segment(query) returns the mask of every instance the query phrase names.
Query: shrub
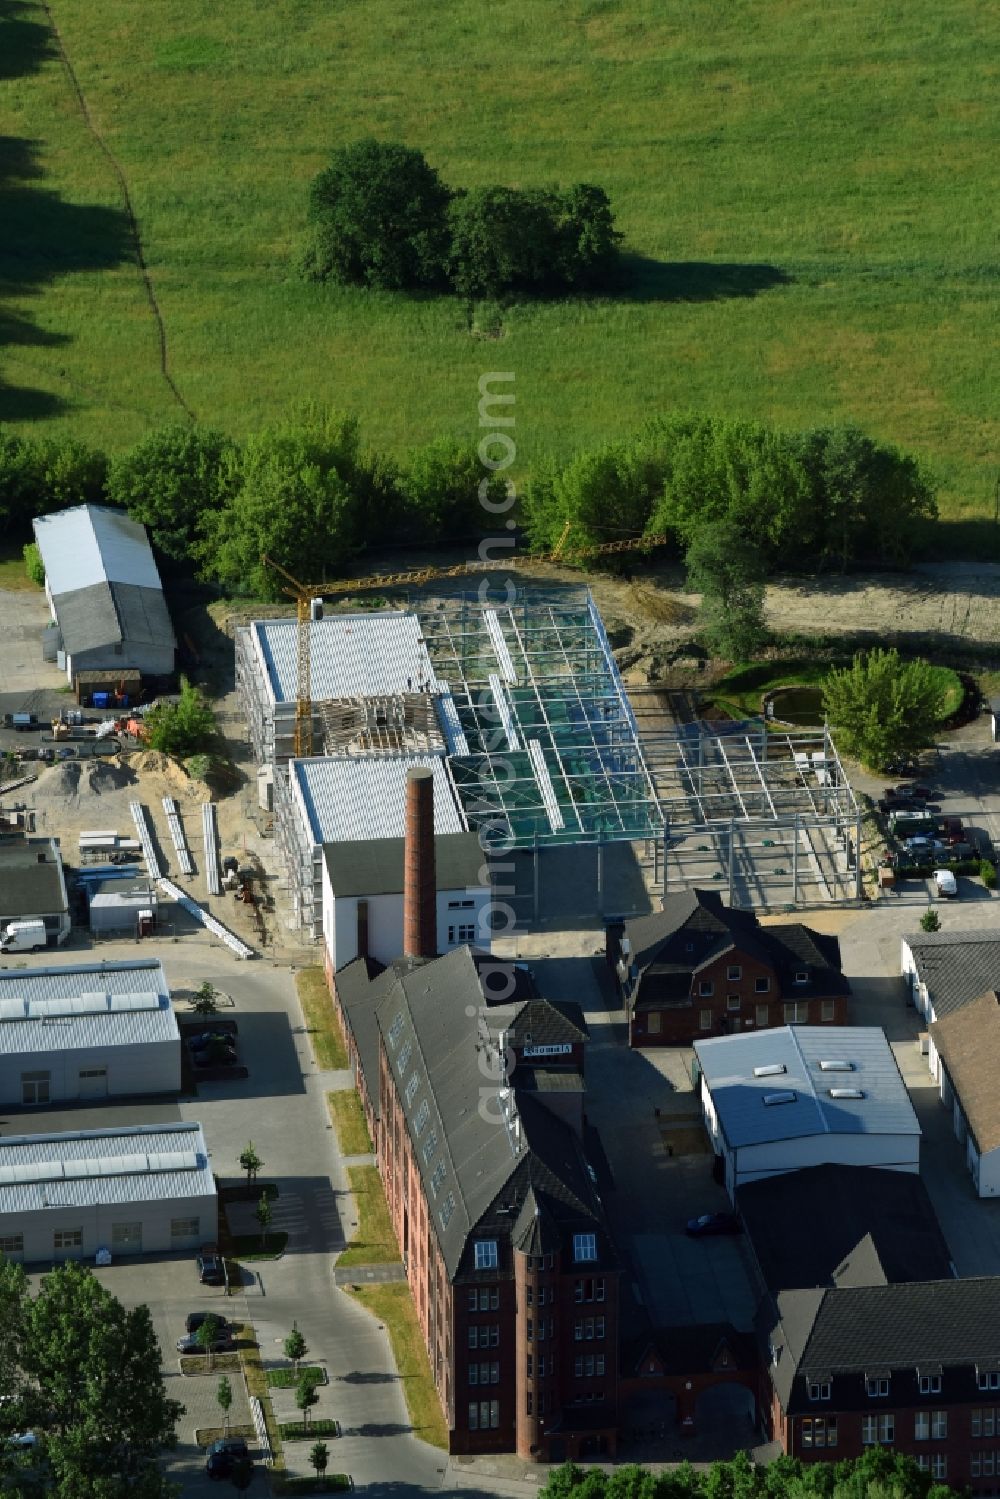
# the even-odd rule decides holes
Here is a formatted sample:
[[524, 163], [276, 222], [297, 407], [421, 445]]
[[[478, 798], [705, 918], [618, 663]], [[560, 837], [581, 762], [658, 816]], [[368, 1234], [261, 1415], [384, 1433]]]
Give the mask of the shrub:
[[23, 553], [26, 576], [39, 587], [43, 587], [45, 580], [45, 572], [39, 548], [36, 543], [30, 542], [24, 546]]
[[938, 913], [935, 908], [929, 907], [924, 913], [920, 920], [920, 927], [924, 932], [931, 933], [938, 931], [940, 928], [940, 919]]
[[994, 864], [988, 860], [981, 860], [979, 867], [979, 873], [984, 885], [987, 889], [992, 889], [996, 887], [997, 883], [997, 870]]

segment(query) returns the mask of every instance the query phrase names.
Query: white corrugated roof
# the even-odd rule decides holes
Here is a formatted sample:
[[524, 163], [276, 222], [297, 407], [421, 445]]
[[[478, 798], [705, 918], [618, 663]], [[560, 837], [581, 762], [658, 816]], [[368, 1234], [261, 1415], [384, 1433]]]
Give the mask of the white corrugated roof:
[[[200, 1123], [180, 1123], [110, 1130], [0, 1137], [0, 1215], [22, 1213], [55, 1206], [95, 1206], [215, 1196], [215, 1184]], [[83, 1175], [83, 1162], [93, 1162], [94, 1175]]]
[[[177, 1040], [179, 1033], [163, 969], [158, 959], [137, 962], [76, 965], [39, 968], [11, 968], [0, 970], [0, 1052], [15, 1053], [62, 1051]], [[81, 1013], [68, 1013], [75, 1007]]]
[[310, 823], [313, 840], [318, 844], [404, 836], [405, 827], [406, 780], [409, 769], [423, 766], [433, 771], [434, 789], [435, 833], [442, 834], [466, 831], [467, 823], [456, 802], [442, 756], [416, 755], [381, 759], [324, 757], [291, 762], [291, 771], [300, 790]]
[[160, 589], [161, 583], [144, 527], [116, 508], [85, 505], [37, 518], [33, 524], [51, 593], [56, 596], [106, 582]]
[[[694, 1042], [694, 1048], [727, 1142], [736, 1147], [806, 1136], [841, 1134], [882, 1134], [919, 1135], [921, 1131], [891, 1048], [881, 1027], [788, 1026]], [[793, 1101], [766, 1104], [765, 1098], [794, 1093]], [[831, 1089], [841, 1094], [860, 1091], [862, 1098], [831, 1096]], [[834, 1065], [825, 1071], [822, 1062]]]
[[[310, 684], [313, 701], [358, 695], [373, 696], [418, 690], [421, 683], [436, 688], [436, 681], [417, 615], [395, 611], [330, 616], [310, 624]], [[297, 691], [297, 623], [293, 618], [252, 622], [250, 629], [258, 660], [262, 664], [271, 698], [277, 703], [295, 702]]]

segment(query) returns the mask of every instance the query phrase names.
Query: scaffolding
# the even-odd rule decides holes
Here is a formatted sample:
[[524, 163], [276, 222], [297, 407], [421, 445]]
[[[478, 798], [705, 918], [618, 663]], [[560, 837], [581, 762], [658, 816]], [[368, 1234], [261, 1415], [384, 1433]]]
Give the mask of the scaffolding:
[[420, 612], [423, 635], [445, 701], [441, 714], [449, 739], [450, 769], [469, 822], [489, 839], [514, 849], [565, 843], [631, 841], [657, 834], [664, 825], [656, 788], [640, 747], [638, 731], [602, 622], [588, 589], [571, 589], [554, 596], [530, 589], [511, 602], [489, 607], [476, 597], [450, 598]]

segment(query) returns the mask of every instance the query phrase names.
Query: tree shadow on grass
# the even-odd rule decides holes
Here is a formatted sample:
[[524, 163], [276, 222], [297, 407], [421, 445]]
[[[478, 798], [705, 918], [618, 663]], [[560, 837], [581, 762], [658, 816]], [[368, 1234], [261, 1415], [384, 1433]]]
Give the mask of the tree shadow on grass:
[[0, 0], [0, 82], [37, 72], [46, 61], [55, 57], [57, 53], [51, 31], [39, 14], [37, 7], [30, 6], [22, 0]]
[[793, 282], [793, 278], [779, 267], [764, 263], [748, 263], [693, 261], [662, 262], [637, 254], [624, 254], [621, 259], [621, 284], [613, 294], [616, 300], [650, 303], [655, 302], [699, 302], [753, 297]]
[[[68, 335], [42, 328], [21, 308], [14, 310], [10, 301], [34, 298], [63, 275], [111, 268], [131, 258], [132, 246], [128, 221], [121, 209], [100, 205], [70, 203], [41, 184], [44, 175], [37, 142], [14, 136], [0, 136], [0, 295], [0, 348], [20, 349], [53, 347], [69, 343]], [[0, 421], [18, 421], [54, 415], [65, 406], [60, 396], [0, 382]]]

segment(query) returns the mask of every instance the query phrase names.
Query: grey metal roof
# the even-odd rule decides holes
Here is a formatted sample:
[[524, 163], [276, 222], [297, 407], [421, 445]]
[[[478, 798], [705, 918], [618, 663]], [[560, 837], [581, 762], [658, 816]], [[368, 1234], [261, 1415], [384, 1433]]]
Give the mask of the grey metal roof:
[[844, 1284], [845, 1276], [857, 1274], [860, 1260], [867, 1256], [874, 1283], [945, 1279], [951, 1275], [950, 1255], [925, 1187], [918, 1174], [866, 1166], [822, 1164], [739, 1186], [735, 1199], [765, 1287], [773, 1294], [790, 1289]]
[[172, 647], [176, 642], [163, 594], [159, 590], [122, 584], [101, 583], [65, 594], [54, 600], [63, 647], [71, 656], [109, 645]]
[[50, 1052], [178, 1040], [179, 1034], [162, 965], [159, 960], [0, 970], [0, 1051], [6, 1054]]
[[918, 978], [927, 988], [935, 1015], [940, 1019], [976, 999], [987, 990], [1000, 990], [1000, 928], [978, 928], [959, 932], [918, 933], [903, 939], [912, 954]]
[[[37, 917], [68, 911], [68, 899], [60, 854], [55, 840], [38, 840], [21, 845], [0, 845], [0, 916], [7, 920]], [[44, 861], [38, 858], [44, 853]]]
[[[403, 889], [404, 838], [377, 838], [349, 843], [329, 843], [324, 848], [324, 856], [331, 887], [335, 896], [360, 896], [401, 893]], [[469, 832], [442, 835], [435, 838], [436, 883], [439, 892], [482, 888], [481, 872], [486, 862], [477, 834]]]
[[[919, 1136], [920, 1129], [891, 1048], [882, 1029], [875, 1027], [790, 1026], [694, 1042], [694, 1048], [727, 1142], [735, 1148], [777, 1140], [828, 1134], [893, 1134]], [[849, 1061], [851, 1070], [823, 1070], [822, 1061]], [[831, 1097], [831, 1090], [861, 1090], [863, 1098]], [[794, 1092], [794, 1101], [766, 1104], [765, 1098]], [[755, 1077], [754, 1068], [783, 1066], [785, 1071]]]
[[[25, 1213], [55, 1206], [115, 1205], [200, 1197], [215, 1198], [216, 1190], [202, 1129], [199, 1123], [179, 1123], [93, 1131], [0, 1137], [0, 1215]], [[95, 1163], [85, 1168], [81, 1163]]]
[[[417, 615], [396, 611], [333, 614], [310, 624], [310, 684], [313, 701], [358, 696], [375, 696], [417, 690], [420, 683], [436, 691], [437, 683]], [[297, 621], [293, 619], [271, 619], [250, 624], [251, 642], [272, 703], [294, 703], [297, 696]]]
[[385, 838], [402, 837], [405, 831], [406, 778], [410, 768], [423, 767], [433, 770], [435, 833], [440, 834], [464, 832], [467, 826], [455, 798], [443, 757], [428, 755], [415, 755], [380, 759], [320, 757], [290, 762], [290, 772], [300, 791], [306, 810], [313, 841], [317, 844]]
[[160, 590], [160, 579], [144, 527], [118, 508], [84, 505], [36, 518], [33, 524], [50, 591], [55, 598], [100, 583], [122, 583], [148, 589]]

